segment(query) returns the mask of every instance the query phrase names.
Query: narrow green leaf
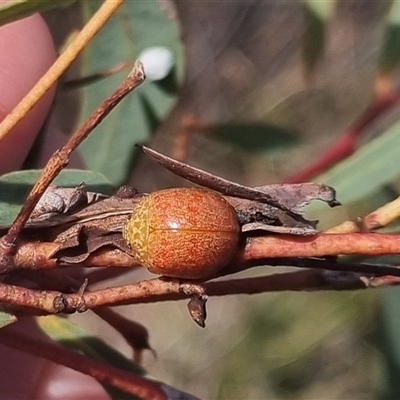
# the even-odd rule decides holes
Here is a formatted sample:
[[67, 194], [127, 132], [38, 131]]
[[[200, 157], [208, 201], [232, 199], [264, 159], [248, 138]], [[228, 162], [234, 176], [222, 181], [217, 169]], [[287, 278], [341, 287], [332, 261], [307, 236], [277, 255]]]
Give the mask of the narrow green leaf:
[[[9, 224], [13, 221], [20, 209], [33, 185], [39, 176], [41, 170], [27, 170], [25, 171], [18, 171], [0, 176], [0, 226], [4, 226]], [[103, 193], [110, 193], [112, 188], [110, 183], [104, 176], [99, 173], [83, 170], [68, 169], [61, 172], [59, 176], [55, 179], [54, 184], [66, 187], [74, 187], [83, 181], [87, 184], [88, 188], [93, 191]]]
[[319, 219], [322, 223], [320, 229], [337, 224], [341, 221], [364, 215], [391, 200], [396, 196], [387, 192], [387, 186], [400, 177], [400, 123], [396, 123], [383, 134], [362, 147], [353, 155], [318, 177], [314, 181], [326, 184], [334, 187], [337, 193], [337, 199], [342, 203], [342, 207], [338, 207], [326, 213], [326, 209], [322, 207], [318, 202], [308, 206], [308, 217]]
[[[143, 50], [156, 46], [167, 49], [172, 53], [173, 65], [169, 76], [160, 81], [152, 81], [148, 79], [118, 106], [80, 147], [80, 151], [88, 167], [104, 174], [115, 184], [120, 184], [126, 180], [135, 155], [134, 145], [147, 139], [153, 131], [155, 126], [171, 108], [176, 98], [176, 93], [171, 82], [179, 82], [182, 74], [183, 66], [183, 50], [181, 45], [179, 28], [176, 20], [166, 16], [156, 0], [146, 1], [126, 1], [88, 46], [82, 64], [82, 75], [86, 76], [102, 70], [106, 70], [121, 62], [128, 61], [132, 63]], [[80, 115], [80, 123], [85, 120], [101, 101], [108, 96], [127, 74], [127, 69], [117, 74], [82, 89], [82, 107]], [[84, 13], [87, 19], [100, 4], [99, 0], [82, 2]], [[149, 103], [151, 103], [151, 112], [149, 112]]]
[[340, 163], [330, 170], [317, 178], [317, 182], [322, 182], [332, 186], [338, 191], [338, 199], [342, 202], [349, 202], [361, 200], [382, 187], [392, 182], [400, 176], [400, 123], [396, 123], [388, 131], [361, 148], [352, 156]]
[[71, 4], [77, 0], [60, 0], [54, 1], [32, 0], [14, 0], [4, 3], [0, 4], [0, 26], [28, 16], [35, 13], [49, 10], [53, 8], [65, 7]]
[[230, 143], [249, 152], [271, 154], [285, 150], [289, 147], [294, 146], [297, 142], [296, 137], [289, 131], [277, 126], [263, 123], [228, 123], [226, 124], [218, 124], [207, 127], [207, 131], [214, 135], [219, 140]]

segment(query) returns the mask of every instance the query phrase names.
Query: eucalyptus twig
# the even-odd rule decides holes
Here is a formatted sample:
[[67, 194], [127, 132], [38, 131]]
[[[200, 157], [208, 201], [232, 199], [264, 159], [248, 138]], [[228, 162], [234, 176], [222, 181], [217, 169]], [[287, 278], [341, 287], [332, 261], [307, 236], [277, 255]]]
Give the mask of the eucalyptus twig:
[[[259, 277], [206, 282], [201, 285], [209, 297], [220, 296], [244, 294], [257, 294], [270, 292], [285, 291], [324, 290], [347, 290], [366, 289], [369, 287], [378, 287], [388, 285], [396, 285], [400, 284], [400, 277], [388, 276], [377, 277], [371, 276], [367, 277], [350, 271], [339, 275], [331, 273], [323, 269], [305, 269], [299, 271], [280, 273]], [[144, 296], [140, 294], [140, 290], [144, 291], [144, 288], [139, 289], [137, 283], [120, 287], [117, 295], [114, 299], [114, 305], [125, 305], [151, 303], [186, 299], [188, 295], [178, 290], [171, 290], [171, 285], [158, 282], [151, 282], [151, 285], [160, 285], [156, 293], [148, 293]], [[146, 286], [150, 281], [143, 282]], [[101, 299], [98, 295], [96, 299]]]
[[93, 74], [68, 81], [63, 82], [62, 88], [66, 90], [72, 90], [82, 88], [83, 86], [95, 83], [109, 76], [115, 75], [117, 73], [128, 67], [129, 65], [127, 61], [123, 61], [108, 69], [99, 71]]
[[354, 153], [356, 149], [358, 138], [365, 132], [367, 127], [383, 114], [395, 106], [400, 102], [400, 88], [396, 90], [388, 93], [381, 97], [375, 99], [360, 117], [338, 138], [336, 142], [330, 145], [328, 149], [324, 152], [316, 159], [299, 171], [283, 180], [287, 183], [295, 183], [308, 181], [331, 166]]
[[236, 260], [240, 262], [254, 260], [262, 258], [289, 257], [318, 257], [359, 254], [374, 256], [388, 254], [400, 254], [400, 235], [396, 234], [364, 233], [334, 234], [326, 233], [321, 233], [316, 235], [304, 237], [284, 234], [249, 238], [245, 248]]
[[46, 314], [55, 314], [64, 311], [65, 307], [63, 300], [62, 293], [55, 291], [32, 290], [19, 286], [5, 284], [0, 281], [0, 302], [17, 306], [37, 310], [37, 314], [45, 313]]
[[118, 369], [112, 366], [106, 364], [101, 361], [92, 359], [80, 354], [67, 350], [60, 346], [49, 342], [31, 337], [25, 334], [16, 332], [9, 328], [5, 328], [0, 330], [0, 343], [5, 345], [37, 356], [65, 366], [93, 377], [101, 383], [109, 384], [126, 392], [147, 400], [167, 400], [168, 397], [162, 388], [161, 384], [144, 378], [132, 373]]
[[[204, 292], [204, 285], [201, 283], [182, 281], [173, 279], [155, 278], [154, 279], [146, 280], [122, 286], [102, 289], [91, 292], [85, 292], [82, 297], [87, 308], [92, 308], [105, 305], [130, 304], [132, 300], [138, 299], [155, 298], [158, 296], [166, 294], [178, 294], [183, 296], [179, 298], [188, 298], [194, 295], [202, 295]], [[80, 297], [76, 294], [64, 295], [61, 296], [65, 305], [65, 311], [75, 311]]]
[[89, 21], [55, 62], [41, 79], [35, 85], [19, 104], [13, 110], [0, 124], [0, 142], [7, 134], [27, 113], [50, 88], [75, 59], [88, 43], [97, 33], [123, 2], [125, 0], [106, 0]]
[[394, 200], [386, 204], [372, 212], [364, 217], [359, 217], [357, 221], [346, 221], [340, 224], [325, 231], [325, 233], [354, 233], [362, 231], [363, 232], [370, 232], [388, 225], [396, 220], [400, 217], [400, 196]]
[[237, 279], [233, 280], [216, 282], [210, 282], [206, 285], [209, 296], [223, 296], [235, 294], [257, 294], [270, 292], [291, 291], [338, 290], [359, 289], [365, 289], [366, 285], [362, 282], [357, 274], [349, 273], [339, 277], [337, 275], [330, 277], [325, 270], [304, 270], [284, 273], [279, 273], [261, 277]]
[[369, 277], [368, 279], [362, 278], [361, 278], [367, 287], [376, 288], [395, 285], [399, 285], [400, 283], [400, 278], [398, 277], [393, 276], [389, 275], [384, 275], [386, 276]]
[[156, 151], [145, 146], [137, 146], [148, 156], [161, 165], [175, 174], [196, 184], [199, 184], [222, 193], [229, 196], [235, 196], [241, 198], [250, 199], [263, 202], [285, 212], [296, 220], [301, 222], [305, 222], [302, 216], [295, 213], [278, 199], [263, 191], [257, 190], [259, 189], [244, 186], [232, 181], [227, 180], [179, 161], [166, 156]]
[[182, 281], [159, 278], [142, 281], [127, 285], [102, 289], [90, 292], [66, 294], [59, 291], [53, 291], [33, 290], [18, 286], [4, 284], [0, 282], [0, 302], [7, 303], [23, 307], [32, 308], [44, 314], [49, 314], [82, 312], [95, 307], [130, 303], [130, 300], [152, 298], [168, 293], [173, 294], [173, 293], [183, 295], [179, 298], [187, 298], [193, 295], [200, 295], [204, 293], [204, 286], [200, 283], [189, 283], [186, 281]]
[[240, 262], [229, 265], [219, 272], [218, 277], [230, 275], [250, 268], [256, 266], [262, 265], [273, 266], [281, 266], [331, 271], [340, 272], [355, 273], [378, 276], [387, 276], [389, 275], [400, 278], [400, 268], [395, 266], [384, 264], [357, 263], [337, 261], [336, 257], [320, 258], [307, 257], [303, 258], [298, 257], [294, 258], [290, 257], [286, 258], [278, 258], [252, 259], [246, 262]]
[[35, 206], [44, 192], [53, 180], [69, 162], [69, 157], [71, 153], [90, 133], [111, 111], [128, 93], [138, 86], [144, 81], [145, 77], [143, 66], [140, 62], [136, 62], [132, 70], [127, 77], [115, 90], [108, 98], [104, 100], [88, 119], [73, 135], [63, 147], [54, 153], [46, 165], [37, 181], [28, 196], [24, 204], [12, 225], [5, 236], [0, 239], [0, 249], [2, 252], [0, 262], [0, 271], [5, 271], [11, 269], [10, 260], [10, 256], [14, 250], [17, 238], [24, 226]]
[[235, 294], [257, 294], [270, 292], [293, 291], [340, 290], [354, 290], [380, 287], [400, 284], [400, 277], [388, 276], [363, 276], [359, 274], [351, 272], [346, 272], [342, 274], [333, 274], [328, 271], [321, 269], [306, 269], [299, 271], [273, 274], [266, 276], [251, 278], [238, 279], [215, 282], [209, 282], [204, 285], [207, 292], [208, 296], [223, 296]]
[[[363, 254], [375, 256], [385, 254], [400, 254], [400, 235], [394, 234], [364, 233], [335, 234], [327, 233], [321, 233], [316, 235], [304, 237], [295, 235], [288, 235], [280, 234], [248, 238], [244, 248], [239, 249], [231, 263], [220, 272], [227, 273], [234, 273], [258, 265], [276, 265], [274, 260], [286, 260], [290, 257], [290, 265], [299, 267], [302, 261], [297, 257], [322, 257], [342, 255]], [[18, 246], [18, 250], [13, 259], [15, 267], [20, 269], [47, 270], [57, 268], [61, 266], [90, 267], [126, 268], [130, 270], [139, 266], [138, 262], [128, 254], [118, 249], [101, 248], [90, 254], [84, 261], [74, 264], [62, 263], [51, 257], [58, 245], [51, 242], [36, 243], [32, 242], [20, 242]], [[338, 268], [369, 273], [382, 274], [381, 266], [377, 265], [375, 270], [356, 269], [359, 264], [353, 263], [345, 267], [339, 264]], [[399, 270], [395, 267], [386, 266], [386, 274], [396, 275]], [[111, 270], [107, 272], [106, 277], [113, 274]], [[101, 276], [106, 272], [99, 271]], [[321, 264], [318, 268], [325, 268]], [[120, 274], [124, 270], [119, 270]], [[310, 268], [307, 264], [305, 267]]]
[[[204, 295], [211, 296], [220, 296], [234, 294], [251, 294], [282, 290], [320, 290], [333, 289], [337, 290], [357, 289], [400, 284], [400, 269], [392, 266], [357, 263], [342, 263], [327, 259], [303, 258], [275, 258], [273, 259], [261, 259], [257, 261], [271, 266], [288, 266], [302, 268], [307, 268], [305, 270], [280, 274], [274, 274], [262, 277], [241, 279], [234, 279], [215, 282], [191, 282], [160, 278], [156, 278], [133, 283], [127, 285], [77, 293], [68, 294], [56, 291], [33, 290], [0, 283], [0, 302], [22, 307], [33, 308], [36, 313], [47, 314], [79, 312], [102, 306], [111, 306], [177, 300]], [[225, 275], [253, 267], [255, 263], [250, 260], [242, 264], [228, 266], [225, 270]]]

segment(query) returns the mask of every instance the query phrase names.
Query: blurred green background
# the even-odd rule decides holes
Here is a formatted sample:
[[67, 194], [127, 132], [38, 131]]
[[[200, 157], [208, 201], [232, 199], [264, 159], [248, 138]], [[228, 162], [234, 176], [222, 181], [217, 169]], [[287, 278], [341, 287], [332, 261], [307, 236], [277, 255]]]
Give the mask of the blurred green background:
[[[145, 191], [187, 184], [136, 152], [133, 144], [141, 143], [231, 180], [254, 186], [280, 182], [305, 166], [333, 144], [382, 92], [395, 90], [399, 84], [400, 34], [400, 3], [393, 1], [303, 1], [277, 2], [244, 0], [230, 1], [135, 1], [127, 0], [64, 77], [65, 81], [111, 69], [121, 62], [131, 63], [146, 48], [159, 45], [169, 50], [172, 60], [168, 75], [160, 80], [148, 81], [119, 106], [80, 148], [80, 158], [74, 163], [102, 173], [116, 186], [128, 182]], [[356, 399], [399, 398], [400, 340], [399, 290], [391, 289], [346, 292], [282, 293], [209, 299], [207, 329], [201, 330], [191, 322], [184, 302], [156, 304], [118, 308], [124, 314], [149, 328], [151, 344], [157, 352], [157, 359], [146, 353], [144, 367], [156, 378], [206, 399]], [[400, 168], [400, 107], [394, 107], [366, 128], [354, 155], [313, 179], [336, 187], [342, 207], [331, 211], [326, 205], [313, 205], [308, 213], [321, 221], [321, 229], [367, 213], [398, 195]], [[63, 143], [51, 133], [56, 129], [68, 135], [117, 84], [126, 73], [126, 69], [75, 91], [60, 89], [48, 130], [29, 162], [36, 167], [43, 165], [51, 150]], [[61, 10], [54, 9], [44, 13], [59, 46], [97, 9], [100, 1], [76, 2]], [[129, 356], [129, 347], [109, 328], [88, 314], [72, 316], [73, 321], [89, 328]], [[144, 270], [108, 283], [115, 285], [150, 277]], [[240, 274], [246, 276], [276, 272], [267, 267]]]

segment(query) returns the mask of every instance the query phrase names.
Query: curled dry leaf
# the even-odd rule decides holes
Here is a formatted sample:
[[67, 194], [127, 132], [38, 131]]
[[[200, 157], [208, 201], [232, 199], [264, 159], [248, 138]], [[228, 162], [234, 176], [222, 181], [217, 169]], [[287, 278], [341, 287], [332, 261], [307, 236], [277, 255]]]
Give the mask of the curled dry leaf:
[[299, 184], [272, 184], [260, 187], [256, 187], [257, 190], [268, 193], [272, 196], [279, 198], [279, 201], [295, 213], [303, 215], [305, 206], [306, 206], [313, 200], [320, 200], [326, 202], [331, 207], [339, 206], [341, 204], [337, 201], [335, 190], [331, 187], [326, 185], [314, 183], [303, 183]]
[[44, 226], [47, 227], [55, 225], [59, 225], [71, 221], [77, 216], [75, 214], [90, 205], [108, 197], [102, 194], [93, 192], [88, 192], [85, 182], [81, 182], [76, 188], [67, 188], [51, 185], [45, 192], [34, 209], [25, 227], [32, 228]]
[[234, 206], [243, 225], [243, 231], [258, 230], [264, 230], [272, 232], [305, 235], [316, 234], [316, 221], [309, 221], [304, 216], [304, 207], [313, 200], [322, 200], [332, 207], [340, 204], [335, 197], [335, 190], [329, 186], [313, 183], [296, 184], [292, 185], [286, 184], [276, 184], [252, 188], [222, 178], [166, 156], [144, 146], [139, 146], [144, 153], [161, 165], [175, 174], [194, 183], [219, 192], [227, 196], [227, 200]]
[[[135, 203], [141, 196], [134, 191], [129, 190], [133, 197], [129, 197], [127, 189], [119, 190], [117, 196], [108, 197], [104, 195], [83, 190], [84, 183], [73, 189], [57, 187], [49, 190], [43, 195], [44, 200], [40, 206], [39, 211], [44, 210], [43, 214], [37, 213], [31, 218], [26, 227], [28, 232], [34, 229], [35, 236], [40, 235], [42, 239], [59, 244], [51, 255], [52, 258], [56, 258], [60, 263], [77, 264], [84, 262], [92, 253], [103, 247], [110, 246], [129, 253], [129, 249], [121, 234], [122, 227], [129, 214], [131, 213]], [[60, 204], [59, 198], [63, 200], [61, 208], [44, 209], [43, 205], [53, 205], [56, 198], [56, 206]]]
[[[295, 219], [289, 214], [282, 210], [265, 203], [238, 198], [227, 198], [236, 209], [243, 224], [242, 231], [247, 232], [257, 230], [262, 230], [277, 233], [284, 233], [296, 235], [312, 235], [316, 233], [316, 225], [318, 221], [308, 221], [305, 223]], [[276, 198], [293, 212], [304, 217], [304, 208], [313, 200], [320, 200], [326, 202], [329, 206], [333, 207], [340, 204], [335, 197], [335, 190], [329, 186], [313, 183], [305, 183], [303, 184], [274, 184], [255, 188], [258, 190], [267, 193]]]

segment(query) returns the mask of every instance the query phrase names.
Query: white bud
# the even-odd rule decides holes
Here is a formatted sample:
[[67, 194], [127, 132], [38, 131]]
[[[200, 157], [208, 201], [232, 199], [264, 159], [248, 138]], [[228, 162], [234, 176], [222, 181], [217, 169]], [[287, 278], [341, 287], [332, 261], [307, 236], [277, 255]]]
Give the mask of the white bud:
[[138, 58], [143, 64], [147, 80], [154, 81], [160, 80], [166, 77], [170, 72], [173, 66], [174, 62], [172, 52], [168, 48], [159, 46], [160, 47], [150, 47], [142, 51]]

